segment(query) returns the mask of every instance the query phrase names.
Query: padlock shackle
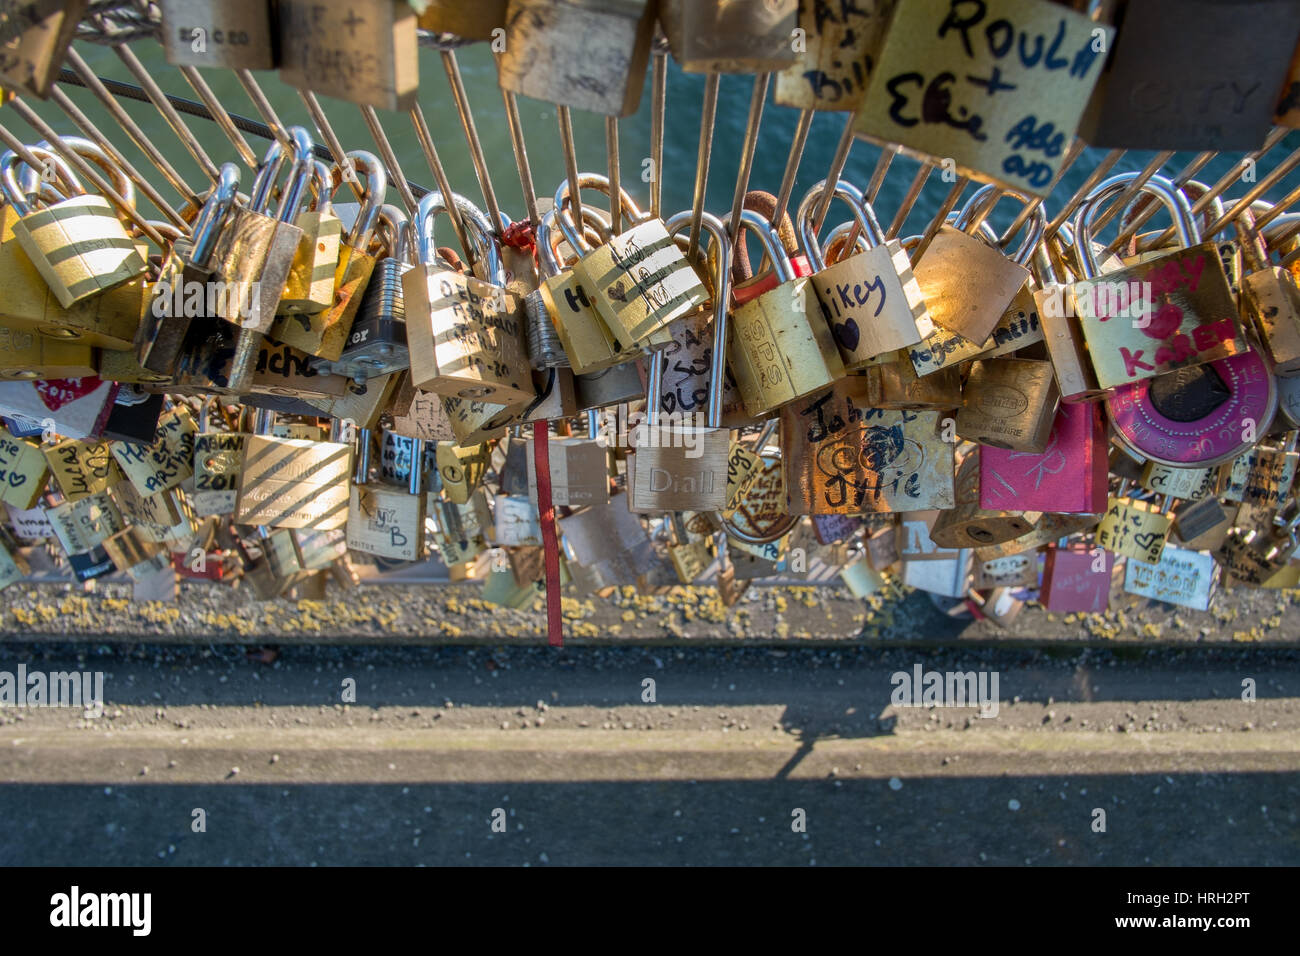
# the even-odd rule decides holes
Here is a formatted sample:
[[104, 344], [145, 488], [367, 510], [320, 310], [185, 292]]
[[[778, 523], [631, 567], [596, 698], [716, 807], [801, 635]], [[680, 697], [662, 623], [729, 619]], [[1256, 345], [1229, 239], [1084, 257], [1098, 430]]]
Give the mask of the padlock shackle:
[[356, 485], [365, 486], [369, 481], [370, 461], [371, 428], [356, 428], [356, 459], [353, 480]]
[[[731, 287], [731, 247], [726, 224], [712, 214], [702, 212], [699, 222], [700, 228], [709, 234], [715, 247], [711, 256], [714, 262], [713, 289], [713, 343], [708, 402], [707, 428], [720, 428], [725, 381], [726, 349]], [[669, 218], [665, 224], [669, 237], [691, 230], [693, 216], [691, 211], [683, 211]], [[662, 374], [662, 359], [656, 354], [652, 368]], [[658, 401], [659, 388], [654, 389], [654, 402]]]
[[[1074, 247], [1084, 279], [1095, 279], [1102, 273], [1092, 243], [1092, 225], [1104, 204], [1124, 192], [1141, 173], [1132, 172], [1115, 175], [1102, 182], [1081, 203], [1074, 221], [1075, 236]], [[1151, 194], [1162, 202], [1171, 215], [1180, 244], [1185, 248], [1200, 244], [1202, 240], [1200, 229], [1194, 218], [1187, 196], [1165, 177], [1153, 176], [1140, 186], [1141, 191]]]
[[[1023, 193], [990, 185], [985, 185], [976, 190], [967, 201], [958, 214], [954, 227], [963, 232], [970, 232], [970, 225], [978, 214], [992, 211], [998, 200], [1006, 196], [1017, 200], [1027, 207], [1033, 200]], [[1024, 237], [1014, 253], [1007, 253], [1007, 257], [1018, 265], [1027, 266], [1032, 259], [1034, 251], [1040, 244], [1048, 224], [1043, 204], [1039, 201], [1024, 226]], [[1005, 234], [995, 239], [992, 245], [1006, 252], [1013, 234]], [[981, 220], [981, 225], [987, 224], [987, 216]]]
[[[20, 218], [28, 215], [33, 211], [33, 206], [19, 179], [19, 167], [26, 165], [13, 150], [7, 150], [0, 158], [0, 190], [3, 194], [7, 203], [13, 208]], [[42, 182], [42, 187], [53, 186], [49, 182]], [[55, 169], [60, 169], [56, 164]]]
[[[453, 192], [453, 200], [479, 253], [478, 257], [484, 264], [487, 280], [493, 286], [504, 288], [506, 284], [506, 272], [503, 259], [488, 216], [468, 199]], [[423, 196], [419, 202], [412, 225], [415, 234], [417, 261], [422, 264], [434, 264], [438, 262], [437, 246], [434, 231], [436, 217], [446, 211], [446, 204], [440, 191], [431, 191]]]
[[779, 234], [769, 220], [754, 210], [742, 209], [740, 219], [740, 230], [735, 240], [738, 245], [745, 229], [752, 231], [762, 243], [779, 284], [787, 282], [796, 278], [791, 261], [780, 241]]
[[[561, 232], [557, 225], [559, 218], [557, 211], [553, 208], [541, 217], [535, 233], [538, 262], [545, 278], [558, 276], [565, 269], [557, 250], [560, 241], [568, 241], [567, 236]], [[584, 204], [583, 208], [584, 228], [584, 238], [590, 241], [589, 249], [604, 241], [608, 228], [608, 223], [602, 220], [597, 210]]]
[[[827, 267], [818, 238], [813, 219], [828, 186], [828, 180], [822, 180], [814, 185], [804, 196], [797, 207], [796, 213], [802, 248], [814, 272], [820, 272]], [[841, 177], [835, 184], [833, 197], [843, 200], [849, 207], [866, 240], [868, 249], [883, 245], [887, 240], [884, 232], [872, 209], [867, 205], [865, 195], [856, 186]]]
[[411, 495], [418, 495], [423, 494], [424, 464], [424, 440], [419, 438], [412, 438], [411, 469], [408, 482], [408, 490]]
[[354, 249], [365, 250], [373, 234], [380, 210], [387, 192], [388, 180], [386, 169], [378, 157], [372, 153], [362, 150], [354, 150], [345, 154], [345, 158], [350, 161], [354, 170], [366, 178], [366, 186], [355, 221], [344, 240], [345, 244]]
[[314, 144], [309, 133], [302, 127], [291, 127], [289, 131], [294, 147], [293, 160], [288, 173], [288, 179], [283, 191], [277, 217], [281, 222], [292, 223], [296, 220], [304, 195], [308, 190], [313, 173], [314, 153]]
[[197, 265], [206, 264], [213, 252], [224, 225], [237, 197], [241, 171], [235, 163], [227, 162], [221, 166], [216, 184], [192, 224], [191, 261]]
[[[569, 200], [570, 190], [569, 180], [565, 178], [557, 188], [554, 198], [554, 207], [557, 211], [557, 222], [568, 243], [582, 254], [589, 253], [591, 249], [578, 233], [576, 224], [569, 208], [571, 204]], [[610, 183], [608, 177], [597, 173], [584, 173], [578, 173], [578, 190], [593, 189], [609, 197], [610, 193]], [[645, 219], [646, 215], [627, 192], [620, 187], [620, 200], [623, 213], [628, 219], [629, 223], [633, 226]]]
[[49, 190], [61, 199], [88, 193], [67, 160], [53, 150], [48, 144], [43, 141], [41, 144], [29, 147], [30, 152], [39, 159], [43, 160], [54, 173], [54, 180], [44, 178], [43, 171], [34, 170], [25, 162], [20, 163], [21, 176], [20, 180], [23, 193], [44, 199], [44, 190]]
[[309, 210], [320, 212], [332, 212], [332, 198], [335, 187], [333, 170], [330, 165], [319, 159], [312, 159], [312, 176], [309, 183], [311, 198], [309, 202]]
[[383, 204], [378, 211], [376, 232], [386, 237], [385, 242], [388, 257], [403, 263], [412, 262], [410, 258], [412, 251], [412, 232], [409, 218], [401, 207], [394, 204]]
[[[136, 206], [136, 190], [134, 181], [112, 158], [99, 144], [85, 137], [68, 135], [60, 137], [64, 144], [78, 155], [99, 167], [113, 184], [117, 191], [133, 210]], [[54, 146], [44, 139], [32, 150], [39, 155], [47, 154], [53, 156]]]
[[275, 182], [288, 158], [278, 140], [272, 140], [257, 170], [250, 190], [248, 208], [252, 211], [265, 214]]

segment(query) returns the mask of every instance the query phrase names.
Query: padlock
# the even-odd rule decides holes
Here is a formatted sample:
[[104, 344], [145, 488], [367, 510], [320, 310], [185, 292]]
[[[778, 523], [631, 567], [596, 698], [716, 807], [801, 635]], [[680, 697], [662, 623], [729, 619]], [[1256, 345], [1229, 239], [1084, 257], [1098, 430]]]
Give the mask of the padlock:
[[[277, 309], [277, 315], [314, 315], [329, 307], [334, 301], [334, 277], [339, 264], [339, 249], [342, 236], [342, 222], [332, 209], [333, 175], [330, 167], [320, 160], [313, 160], [310, 184], [312, 199], [308, 209], [298, 212], [294, 222], [303, 233]], [[280, 334], [290, 324], [279, 318], [271, 330], [282, 341], [298, 347], [304, 347]]]
[[797, 18], [799, 46], [794, 46], [794, 36], [787, 38], [797, 55], [795, 63], [777, 74], [774, 95], [776, 104], [807, 110], [853, 110], [862, 99], [890, 18], [898, 0], [856, 0], [850, 3], [830, 4], [799, 0]]
[[37, 443], [21, 438], [15, 437], [9, 429], [0, 425], [0, 502], [21, 509], [34, 509], [45, 488], [50, 473], [46, 458]]
[[177, 405], [160, 418], [151, 444], [121, 441], [113, 442], [111, 446], [114, 457], [127, 478], [141, 494], [148, 495], [169, 490], [190, 479], [193, 474], [194, 445], [197, 426], [187, 406]]
[[1105, 510], [1108, 489], [1107, 432], [1100, 411], [1095, 405], [1061, 404], [1057, 409], [1046, 447], [1040, 454], [982, 446], [980, 453], [980, 504], [982, 508], [1082, 514], [1097, 514]]
[[[733, 244], [732, 295], [734, 305], [739, 306], [777, 287], [779, 281], [764, 250], [759, 274], [755, 275], [749, 252], [747, 230], [742, 229]], [[812, 275], [813, 269], [803, 248], [799, 234], [787, 208], [774, 224], [781, 245], [789, 257], [794, 276], [798, 278]], [[742, 208], [756, 212], [769, 223], [774, 221], [779, 197], [760, 190], [750, 190], [745, 193]], [[865, 252], [866, 236], [859, 235], [859, 244]], [[828, 246], [828, 257], [835, 261], [844, 256], [832, 255]]]
[[1061, 248], [1062, 238], [1060, 232], [1036, 248], [1032, 260], [1033, 274], [1038, 286], [1033, 293], [1033, 299], [1047, 352], [1053, 367], [1063, 403], [1088, 403], [1100, 401], [1112, 393], [1100, 387], [1088, 355], [1079, 319], [1073, 306], [1070, 289], [1074, 277], [1064, 272], [1063, 262], [1073, 243]]
[[1280, 518], [1263, 528], [1237, 528], [1230, 532], [1225, 541], [1214, 553], [1214, 559], [1223, 569], [1229, 584], [1238, 583], [1254, 586], [1261, 586], [1292, 560], [1297, 548], [1296, 525], [1300, 520], [1298, 516], [1286, 521]]
[[[1300, 28], [1300, 7], [1285, 0], [1241, 0], [1227, 5], [1205, 0], [1147, 0], [1128, 4], [1104, 74], [1079, 128], [1079, 135], [1091, 145], [1108, 149], [1249, 151], [1261, 146], [1271, 125], [1277, 94], [1282, 87]], [[1267, 30], [1242, 30], [1242, 24], [1268, 24]]]
[[290, 86], [374, 108], [406, 112], [415, 104], [418, 89], [417, 16], [405, 0], [356, 0], [346, 5], [319, 4], [308, 0], [278, 0], [278, 16], [281, 60], [280, 79]]
[[[413, 467], [417, 467], [416, 440], [385, 429], [380, 436], [379, 476], [384, 482], [405, 487], [409, 486]], [[435, 444], [425, 444], [417, 466], [423, 470], [437, 469]], [[464, 480], [457, 476], [456, 481]]]
[[1160, 561], [1154, 564], [1132, 561], [1126, 563], [1124, 586], [1126, 592], [1166, 603], [1206, 612], [1213, 598], [1219, 569], [1210, 554], [1167, 545], [1163, 552]]
[[86, 0], [72, 0], [58, 4], [16, 6], [8, 7], [0, 14], [0, 33], [6, 49], [5, 58], [0, 63], [0, 77], [5, 87], [28, 91], [43, 99], [48, 98], [72, 40], [89, 4]]
[[561, 105], [616, 117], [629, 116], [638, 109], [655, 26], [655, 3], [639, 0], [510, 0], [506, 14], [504, 51], [498, 59], [499, 80], [502, 90]]
[[1226, 510], [1217, 497], [1206, 497], [1180, 506], [1174, 514], [1173, 531], [1181, 543], [1191, 550], [1200, 551], [1215, 551], [1225, 543], [1234, 521], [1233, 514]]
[[[88, 344], [45, 335], [33, 329], [0, 325], [0, 380], [27, 380], [57, 378], [73, 378], [95, 376], [99, 370], [91, 348]], [[105, 377], [120, 380], [114, 375], [105, 373]]]
[[945, 411], [959, 407], [962, 403], [961, 370], [954, 366], [918, 376], [913, 364], [909, 359], [910, 350], [900, 350], [890, 361], [865, 367], [863, 375], [867, 407], [898, 410], [930, 410]]
[[101, 545], [119, 571], [124, 571], [133, 578], [139, 577], [158, 569], [157, 558], [166, 563], [165, 567], [170, 567], [170, 560], [165, 554], [165, 549], [158, 543], [146, 540], [139, 535], [134, 528], [127, 528], [104, 540]]
[[4, 539], [0, 537], [0, 591], [20, 581], [30, 573], [30, 568], [25, 558], [10, 548]]
[[691, 538], [680, 512], [669, 513], [667, 524], [670, 529], [671, 540], [668, 546], [669, 559], [680, 582], [684, 585], [690, 585], [705, 572], [714, 559], [705, 541], [697, 538]]
[[937, 3], [898, 3], [854, 122], [854, 131], [878, 143], [900, 144], [906, 152], [926, 158], [935, 157], [952, 173], [1045, 197], [1059, 171], [1104, 64], [1104, 55], [1115, 29], [1048, 0], [984, 0], [957, 8]]
[[1225, 499], [1276, 511], [1282, 509], [1291, 491], [1300, 460], [1300, 454], [1295, 451], [1297, 436], [1293, 430], [1276, 446], [1261, 444], [1234, 460], [1227, 485], [1222, 494]]
[[387, 176], [384, 166], [374, 154], [357, 149], [344, 155], [354, 172], [365, 175], [366, 183], [360, 207], [350, 228], [341, 241], [333, 281], [333, 297], [325, 310], [315, 315], [297, 314], [277, 320], [271, 332], [275, 338], [311, 354], [331, 361], [338, 360], [347, 341], [378, 259], [369, 250], [387, 187]]
[[415, 387], [451, 397], [506, 404], [529, 401], [536, 397], [528, 368], [522, 336], [522, 310], [516, 296], [505, 289], [505, 271], [488, 217], [462, 197], [454, 197], [486, 268], [487, 281], [453, 271], [438, 259], [433, 231], [435, 217], [446, 208], [441, 193], [430, 192], [421, 199], [414, 222], [419, 264], [402, 277], [412, 381]]
[[273, 5], [262, 0], [160, 0], [162, 20], [161, 37], [165, 57], [168, 63], [179, 66], [224, 68], [234, 70], [269, 70], [279, 67], [278, 35], [275, 29]]
[[454, 504], [466, 504], [474, 492], [481, 486], [488, 464], [489, 450], [486, 444], [463, 446], [455, 442], [444, 441], [436, 443], [436, 464], [444, 495]]
[[67, 555], [83, 554], [94, 549], [109, 537], [123, 530], [125, 526], [121, 513], [108, 493], [102, 491], [74, 501], [66, 501], [46, 509], [54, 534]]
[[[427, 508], [435, 523], [432, 541], [444, 563], [449, 569], [472, 561], [489, 548], [484, 538], [485, 530], [492, 526], [492, 518], [481, 488], [473, 496], [469, 505], [458, 505], [430, 493]], [[478, 509], [482, 509], [482, 519], [471, 518]]]
[[1283, 267], [1271, 264], [1268, 251], [1254, 224], [1254, 218], [1250, 210], [1244, 210], [1233, 220], [1239, 238], [1245, 273], [1242, 279], [1242, 305], [1272, 363], [1275, 375], [1288, 375], [1300, 372], [1300, 288], [1294, 275]]
[[892, 522], [886, 526], [869, 532], [865, 540], [866, 560], [876, 572], [884, 572], [895, 566], [901, 559], [898, 547], [898, 526]]
[[241, 470], [247, 434], [239, 431], [216, 430], [209, 427], [209, 409], [220, 401], [215, 399], [204, 402], [200, 415], [199, 428], [194, 441], [194, 493], [190, 495], [195, 513], [200, 516], [232, 514], [235, 510], [238, 478]]
[[657, 563], [650, 539], [638, 516], [631, 512], [622, 494], [611, 495], [608, 504], [580, 509], [558, 520], [562, 550], [577, 585], [583, 590], [595, 590], [608, 586], [633, 584], [638, 576], [649, 572]]
[[[371, 431], [358, 428], [355, 482], [351, 487], [346, 530], [347, 549], [395, 560], [414, 561], [422, 557], [425, 508], [425, 495], [423, 489], [423, 467], [411, 468], [409, 490], [369, 484]], [[422, 443], [416, 439], [414, 454], [417, 460], [423, 457]]]
[[117, 383], [92, 376], [83, 378], [0, 382], [0, 415], [17, 416], [47, 425], [54, 433], [71, 438], [98, 438], [112, 413], [114, 400], [121, 388]]
[[328, 399], [309, 399], [307, 403], [337, 421], [351, 421], [357, 427], [376, 428], [389, 405], [397, 387], [400, 376], [395, 373], [359, 382], [350, 379], [343, 395]]
[[125, 479], [112, 451], [113, 443], [68, 439], [41, 449], [56, 487], [66, 501], [73, 502], [107, 491]]
[[[580, 507], [605, 503], [610, 496], [606, 448], [591, 434], [586, 438], [570, 437], [553, 437], [548, 440], [547, 447], [553, 504], [557, 506]], [[534, 441], [530, 436], [523, 445], [527, 479], [527, 493], [533, 501], [537, 501], [537, 473]]]
[[419, 28], [434, 33], [449, 33], [468, 40], [491, 41], [504, 34], [507, 0], [481, 0], [467, 5], [461, 0], [428, 0], [419, 16], [418, 23]]
[[953, 507], [954, 446], [939, 435], [939, 413], [861, 408], [852, 393], [853, 385], [845, 378], [831, 388], [780, 408], [780, 430], [787, 507], [790, 514], [855, 514]]
[[34, 208], [16, 181], [16, 164], [7, 161], [7, 153], [0, 179], [6, 200], [18, 216], [13, 225], [14, 237], [64, 309], [128, 283], [142, 276], [146, 268], [144, 257], [126, 231], [112, 204], [104, 196], [88, 194], [69, 172], [71, 195], [44, 208]]
[[516, 547], [520, 546], [533, 547], [542, 546], [540, 520], [537, 509], [527, 496], [516, 496], [498, 495], [494, 500], [494, 517], [493, 542], [500, 547]]
[[596, 372], [574, 376], [576, 407], [581, 410], [598, 409], [637, 400], [645, 395], [646, 382], [643, 375], [641, 362], [634, 360], [613, 365]]
[[1203, 242], [1186, 197], [1167, 179], [1153, 175], [1140, 188], [1160, 200], [1172, 215], [1182, 248], [1136, 265], [1101, 274], [1091, 238], [1092, 224], [1103, 203], [1124, 191], [1138, 174], [1126, 173], [1110, 177], [1094, 189], [1080, 206], [1075, 221], [1075, 250], [1084, 278], [1070, 288], [1099, 388], [1108, 389], [1183, 368], [1234, 356], [1248, 350], [1237, 323], [1237, 310], [1215, 243]]
[[1063, 548], [1053, 546], [1047, 549], [1039, 598], [1039, 602], [1049, 611], [1055, 613], [1102, 613], [1108, 609], [1115, 555], [1099, 547], [1074, 546]]
[[217, 241], [237, 197], [240, 174], [239, 168], [233, 163], [224, 163], [219, 170], [219, 178], [193, 223], [190, 241], [172, 247], [182, 263], [179, 274], [173, 273], [157, 284], [134, 343], [136, 358], [144, 369], [163, 375], [175, 373], [182, 352], [192, 341], [190, 333], [191, 326], [208, 327], [218, 316], [216, 308], [209, 309], [209, 301], [215, 298], [211, 262]]
[[[613, 337], [615, 348], [621, 353], [637, 348], [648, 349], [668, 345], [667, 325], [701, 311], [710, 293], [663, 220], [647, 216], [580, 257], [573, 265], [574, 278], [588, 294], [593, 307]], [[554, 194], [558, 220], [572, 246], [583, 245], [569, 211], [571, 186], [566, 178]]]
[[1136, 456], [1173, 467], [1191, 468], [1212, 466], [1232, 460], [1252, 447], [1258, 436], [1267, 432], [1277, 408], [1275, 381], [1260, 353], [1250, 351], [1206, 364], [1192, 366], [1116, 388], [1105, 405], [1115, 439]]
[[294, 149], [286, 186], [275, 218], [267, 213], [274, 181], [287, 160], [278, 141], [272, 143], [257, 174], [248, 207], [238, 206], [220, 233], [213, 256], [214, 271], [224, 282], [225, 297], [219, 304], [218, 315], [239, 327], [228, 385], [233, 391], [246, 391], [264, 335], [270, 330], [301, 239], [301, 231], [293, 222], [312, 173], [313, 145], [309, 134], [300, 126], [288, 130]]
[[954, 491], [955, 503], [953, 507], [940, 511], [930, 531], [930, 539], [942, 548], [966, 548], [985, 547], [1013, 540], [1030, 532], [1041, 517], [1040, 513], [1019, 511], [991, 511], [980, 507], [980, 449], [976, 448], [966, 455], [957, 472]]
[[[953, 225], [943, 224], [919, 261], [913, 264], [913, 272], [933, 323], [974, 343], [986, 342], [1022, 290], [1030, 274], [1026, 265], [1040, 241], [1045, 220], [1041, 212], [1027, 221], [1024, 237], [1014, 253], [1003, 255], [1011, 236], [992, 247], [984, 236], [969, 233], [976, 215], [1000, 194], [992, 188], [985, 187], [973, 193]], [[1029, 199], [1021, 193], [1009, 192], [1011, 196], [1027, 203]]]
[[243, 469], [240, 475], [234, 519], [237, 523], [287, 528], [338, 529], [346, 525], [351, 467], [351, 447], [344, 443], [281, 439], [259, 434], [246, 439]]
[[816, 184], [803, 198], [797, 212], [804, 247], [814, 271], [812, 282], [823, 314], [832, 331], [846, 371], [858, 370], [879, 357], [916, 344], [935, 330], [907, 254], [897, 239], [887, 239], [862, 192], [842, 178], [835, 187], [834, 194], [846, 201], [865, 236], [868, 249], [825, 265], [812, 220], [826, 190], [826, 181]]
[[[612, 334], [592, 305], [590, 298], [571, 268], [561, 262], [555, 247], [563, 235], [557, 225], [557, 213], [553, 208], [543, 216], [536, 230], [537, 253], [541, 277], [539, 288], [525, 299], [530, 331], [530, 356], [535, 365], [539, 362], [559, 361], [560, 356], [544, 354], [542, 349], [531, 346], [534, 337], [542, 345], [545, 322], [549, 322], [563, 349], [563, 358], [577, 375], [599, 371], [626, 359], [628, 353], [617, 348]], [[592, 247], [585, 246], [573, 251], [581, 252]], [[538, 326], [536, 336], [531, 330]], [[584, 207], [584, 219], [589, 211]]]
[[759, 417], [780, 406], [820, 390], [844, 375], [844, 366], [828, 325], [821, 317], [810, 278], [793, 278], [790, 262], [769, 222], [751, 210], [742, 210], [741, 224], [759, 235], [780, 284], [735, 309], [732, 316], [734, 330], [727, 355], [748, 413]]
[[1039, 585], [1039, 556], [1037, 552], [1028, 552], [993, 559], [989, 561], [977, 561], [974, 573], [973, 586], [976, 590], [996, 588], [1022, 588], [1037, 589]]
[[1220, 468], [1216, 467], [1185, 469], [1173, 467], [1149, 460], [1143, 466], [1139, 480], [1141, 486], [1150, 491], [1183, 500], [1198, 500], [1215, 494], [1218, 489]]
[[906, 586], [944, 597], [964, 599], [968, 592], [974, 553], [968, 549], [960, 549], [955, 556], [939, 560], [917, 561], [903, 561], [902, 583]]
[[686, 73], [762, 73], [784, 69], [795, 62], [793, 31], [796, 25], [798, 0], [661, 0], [658, 5], [658, 18], [673, 57]]
[[960, 438], [996, 448], [1030, 454], [1040, 454], [1046, 451], [1057, 410], [1059, 394], [1050, 362], [1011, 357], [974, 361], [962, 394], [962, 406], [957, 412], [955, 430]]
[[359, 381], [400, 371], [409, 367], [410, 360], [406, 332], [402, 276], [411, 269], [409, 220], [396, 206], [386, 205], [380, 208], [380, 227], [388, 235], [386, 256], [375, 263], [345, 344], [337, 361], [319, 360], [312, 365], [328, 368], [331, 372]]
[[1168, 536], [1172, 522], [1169, 511], [1173, 499], [1165, 498], [1163, 505], [1158, 511], [1153, 503], [1125, 496], [1128, 481], [1121, 481], [1118, 493], [1108, 498], [1107, 511], [1096, 529], [1096, 541], [1099, 546], [1113, 553], [1150, 564], [1158, 563]]
[[[704, 416], [696, 412], [665, 415], [658, 406], [663, 370], [658, 354], [651, 357], [652, 367], [647, 393], [647, 415], [634, 440], [637, 452], [628, 472], [629, 506], [637, 513], [686, 510], [703, 511], [721, 510], [727, 506], [727, 463], [731, 446], [729, 430], [721, 427], [725, 345], [727, 339], [731, 252], [725, 224], [706, 212], [700, 219], [701, 230], [708, 233], [714, 246], [713, 349], [717, 362], [711, 369], [708, 405]], [[667, 220], [667, 233], [670, 237], [690, 227], [691, 213], [680, 213]]]

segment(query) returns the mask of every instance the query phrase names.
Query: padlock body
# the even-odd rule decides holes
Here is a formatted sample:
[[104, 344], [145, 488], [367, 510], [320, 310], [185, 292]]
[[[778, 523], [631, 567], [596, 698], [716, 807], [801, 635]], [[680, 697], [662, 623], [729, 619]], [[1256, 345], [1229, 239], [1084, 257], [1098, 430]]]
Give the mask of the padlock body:
[[797, 21], [798, 0], [704, 0], [660, 0], [658, 15], [672, 55], [686, 73], [762, 73], [784, 69], [794, 63], [795, 55], [791, 37]]
[[773, 100], [780, 105], [802, 109], [846, 111], [856, 108], [863, 97], [890, 16], [896, 4], [895, 0], [858, 0], [850, 4], [829, 5], [806, 2], [799, 3], [797, 26], [802, 30], [803, 50], [796, 53], [796, 62], [777, 73]]
[[988, 446], [980, 449], [980, 504], [981, 508], [1096, 515], [1104, 510], [1107, 502], [1108, 471], [1106, 426], [1096, 405], [1061, 405], [1057, 410], [1047, 444], [1042, 453], [1026, 453]]
[[280, 78], [288, 85], [378, 109], [407, 112], [415, 102], [418, 89], [417, 21], [415, 11], [403, 0], [364, 0], [350, 4], [322, 4], [304, 0], [279, 0], [279, 17], [281, 60]]
[[74, 304], [116, 288], [142, 275], [145, 270], [145, 260], [106, 198], [96, 195], [82, 195], [61, 201], [50, 207], [34, 211], [14, 222], [14, 235], [63, 308], [71, 308]]
[[632, 510], [639, 513], [670, 511], [702, 511], [721, 510], [727, 506], [727, 462], [730, 449], [730, 434], [728, 430], [685, 425], [674, 422], [667, 424], [642, 424], [639, 429], [634, 471], [629, 471], [629, 494], [634, 500]]
[[269, 70], [279, 66], [277, 35], [272, 18], [272, 6], [262, 0], [160, 0], [162, 16], [162, 44], [167, 62], [177, 66], [211, 67], [228, 69]]
[[1159, 513], [1151, 503], [1134, 499], [1109, 497], [1106, 513], [1097, 527], [1096, 540], [1097, 545], [1113, 553], [1150, 564], [1158, 563], [1173, 520], [1168, 515]]
[[351, 486], [346, 529], [347, 549], [397, 560], [414, 561], [422, 555], [425, 494], [409, 494], [403, 490], [376, 485], [355, 485]]
[[934, 324], [976, 343], [986, 342], [1029, 278], [1029, 270], [1005, 257], [1002, 252], [979, 239], [948, 225], [943, 225], [912, 271]]
[[1012, 358], [975, 361], [963, 390], [963, 403], [956, 416], [956, 434], [964, 439], [997, 448], [1039, 455], [1046, 450], [1058, 402], [1059, 394], [1050, 362]]
[[342, 221], [333, 212], [302, 211], [294, 222], [302, 233], [277, 311], [278, 315], [295, 314], [315, 315], [332, 304], [334, 296], [334, 277], [338, 264], [342, 230]]

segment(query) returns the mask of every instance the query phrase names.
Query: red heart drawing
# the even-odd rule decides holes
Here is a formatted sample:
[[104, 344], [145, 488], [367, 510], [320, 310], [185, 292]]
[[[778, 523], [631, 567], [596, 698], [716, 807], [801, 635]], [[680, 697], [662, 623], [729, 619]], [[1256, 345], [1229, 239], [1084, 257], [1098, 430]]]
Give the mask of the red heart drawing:
[[39, 380], [34, 383], [43, 403], [52, 411], [57, 411], [65, 405], [92, 393], [101, 386], [102, 380], [95, 376], [81, 378], [50, 380]]

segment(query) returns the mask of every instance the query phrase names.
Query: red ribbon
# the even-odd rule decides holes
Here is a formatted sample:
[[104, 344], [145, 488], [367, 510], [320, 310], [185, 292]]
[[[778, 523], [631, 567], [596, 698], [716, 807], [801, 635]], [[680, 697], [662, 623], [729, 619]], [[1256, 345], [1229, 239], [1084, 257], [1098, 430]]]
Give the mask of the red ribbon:
[[549, 435], [547, 420], [534, 422], [534, 447], [538, 504], [543, 543], [547, 617], [548, 645], [554, 647], [563, 647], [560, 587], [559, 554], [549, 463], [548, 439]]
[[507, 246], [531, 253], [535, 251], [535, 238], [533, 228], [529, 221], [526, 220], [512, 223], [502, 232], [502, 243]]

